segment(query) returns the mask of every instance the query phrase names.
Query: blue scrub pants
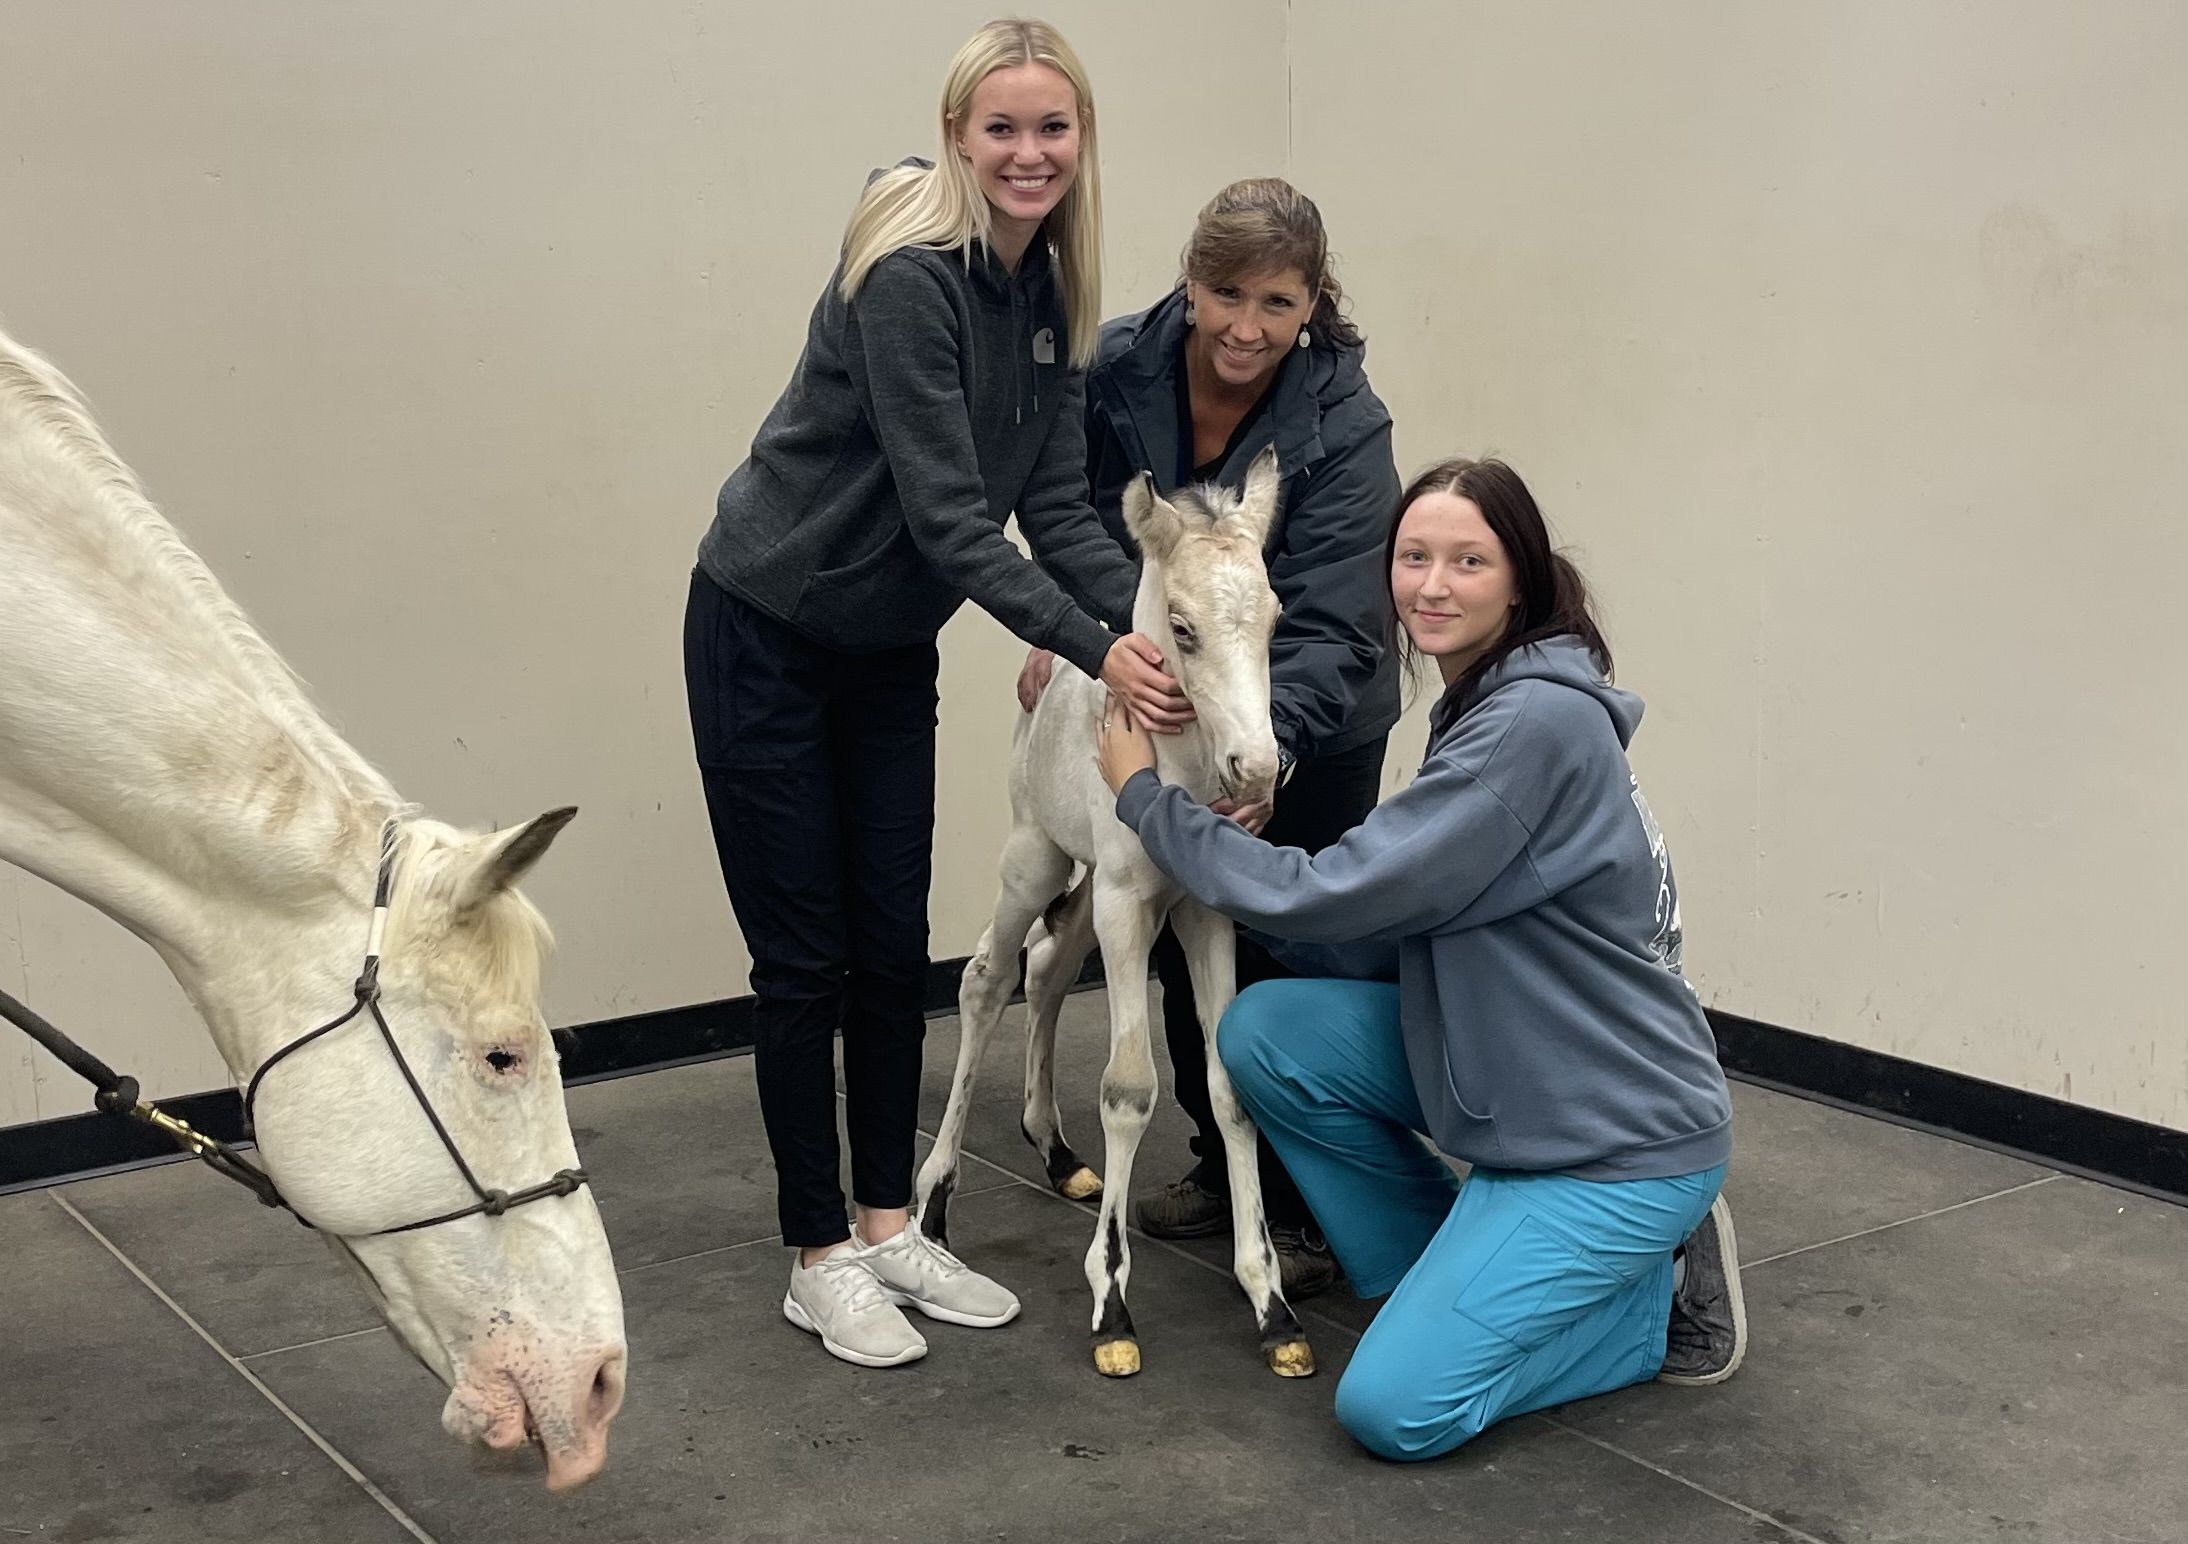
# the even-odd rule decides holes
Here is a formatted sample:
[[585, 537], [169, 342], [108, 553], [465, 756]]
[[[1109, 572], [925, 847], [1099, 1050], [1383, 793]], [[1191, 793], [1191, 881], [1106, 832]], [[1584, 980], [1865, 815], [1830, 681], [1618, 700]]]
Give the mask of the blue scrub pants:
[[1219, 1052], [1237, 1093], [1296, 1181], [1360, 1297], [1391, 1295], [1359, 1344], [1335, 1394], [1337, 1418], [1362, 1445], [1388, 1459], [1419, 1460], [1450, 1452], [1501, 1419], [1651, 1380], [1665, 1357], [1675, 1250], [1708, 1214], [1727, 1166], [1679, 1177], [1606, 1182], [1555, 1174], [1474, 1168], [1463, 1184], [1416, 1135], [1426, 1126], [1403, 1049], [1394, 984], [1298, 977], [1261, 982], [1240, 994], [1220, 1024]]

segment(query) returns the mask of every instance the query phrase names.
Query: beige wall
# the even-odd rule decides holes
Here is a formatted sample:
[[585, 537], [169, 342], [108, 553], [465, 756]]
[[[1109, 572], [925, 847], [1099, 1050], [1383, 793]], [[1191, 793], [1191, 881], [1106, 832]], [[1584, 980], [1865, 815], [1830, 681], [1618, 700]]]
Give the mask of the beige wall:
[[[1104, 110], [1112, 313], [1158, 293], [1195, 207], [1229, 177], [1288, 168], [1329, 214], [1407, 467], [1451, 450], [1504, 452], [1527, 474], [1601, 583], [1625, 680], [1653, 701], [1638, 758], [1681, 865], [1694, 978], [1718, 1006], [2143, 1117], [2188, 1126], [2188, 1034], [2151, 966], [2182, 925], [2182, 645], [2163, 627], [2188, 483], [2188, 122], [2166, 70], [2188, 52], [2188, 14], [2171, 7], [1967, 6], [1128, 4], [1048, 6], [1089, 62]], [[439, 815], [503, 823], [568, 800], [584, 808], [533, 886], [564, 938], [549, 1001], [557, 1023], [666, 1007], [741, 991], [746, 967], [708, 851], [683, 716], [677, 635], [684, 578], [714, 491], [785, 377], [863, 170], [930, 144], [927, 117], [946, 55], [990, 6], [72, 4], [13, 0], [0, 83], [0, 322], [78, 377], [125, 456], [361, 748]], [[0, 980], [168, 1093], [217, 1085], [218, 1066], [150, 953], [37, 882], [0, 870]], [[970, 610], [947, 632], [935, 953], [967, 950], [992, 891], [1015, 644]], [[84, 1109], [82, 1089], [0, 1036], [0, 1124]], [[1393, 742], [1394, 779], [1419, 749], [1418, 713]]]
[[[83, 5], [11, 1], [0, 68], [0, 323], [78, 379], [125, 458], [362, 750], [445, 819], [505, 823], [567, 801], [583, 810], [530, 887], [559, 930], [549, 1015], [564, 1024], [741, 993], [748, 965], [720, 888], [691, 760], [681, 681], [680, 619], [689, 566], [718, 487], [788, 375], [865, 171], [934, 146], [930, 117], [950, 52], [994, 10], [987, 3], [826, 5], [514, 3]], [[1049, 9], [1089, 65], [1104, 113], [1111, 293], [1119, 307], [1161, 291], [1194, 210], [1225, 179], [1284, 167], [1282, 8], [1104, 1]], [[0, 980], [166, 1094], [218, 1086], [225, 1076], [164, 970], [138, 942], [35, 880], [0, 868]], [[935, 952], [966, 953], [992, 894], [1015, 655], [1002, 628], [974, 612], [947, 633]], [[85, 1109], [84, 1089], [8, 1030], [0, 1036], [0, 1124]], [[1180, 103], [1218, 55], [1273, 85], [1186, 120]]]
[[1294, 9], [1293, 171], [1334, 225], [1407, 468], [1452, 451], [1502, 453], [1522, 471], [1600, 585], [1624, 681], [1652, 702], [1635, 758], [1680, 866], [1691, 976], [1716, 1007], [2153, 1121], [2188, 1127], [2188, 1013], [2158, 964], [2186, 932], [2188, 665], [2175, 592], [2188, 565], [2188, 157], [2188, 11], [2177, 6], [1890, 3], [1408, 6], [1406, 22], [1363, 26], [1333, 5]]

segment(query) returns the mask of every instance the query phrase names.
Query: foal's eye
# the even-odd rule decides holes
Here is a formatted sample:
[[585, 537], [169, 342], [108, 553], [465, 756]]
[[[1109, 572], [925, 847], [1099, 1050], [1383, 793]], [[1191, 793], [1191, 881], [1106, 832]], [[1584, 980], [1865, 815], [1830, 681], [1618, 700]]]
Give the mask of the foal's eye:
[[495, 1072], [505, 1074], [513, 1072], [521, 1066], [522, 1058], [517, 1052], [501, 1049], [497, 1049], [487, 1053], [486, 1060], [488, 1064]]
[[1169, 619], [1170, 626], [1181, 650], [1187, 653], [1195, 652], [1198, 645], [1197, 636], [1191, 624], [1185, 618], [1173, 613]]

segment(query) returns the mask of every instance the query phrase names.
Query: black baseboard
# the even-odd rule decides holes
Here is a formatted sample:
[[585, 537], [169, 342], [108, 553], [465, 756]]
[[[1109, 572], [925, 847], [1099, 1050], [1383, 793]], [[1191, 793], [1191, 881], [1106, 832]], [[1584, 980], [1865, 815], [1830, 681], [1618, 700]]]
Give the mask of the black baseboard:
[[2188, 1200], [2188, 1133], [2052, 1098], [1727, 1013], [1709, 1013], [1725, 1070], [1743, 1081], [1888, 1120], [2176, 1202]]
[[[572, 1086], [747, 1053], [753, 1042], [753, 998], [741, 997], [587, 1023], [557, 1031], [564, 1082]], [[89, 1111], [91, 1089], [82, 1087], [86, 1113], [0, 1128], [0, 1194], [177, 1160], [185, 1158], [165, 1136], [135, 1122]], [[236, 1089], [224, 1089], [160, 1100], [162, 1107], [197, 1129], [228, 1143], [241, 1140], [241, 1101]], [[962, 957], [931, 962], [924, 994], [929, 1018], [956, 1013], [959, 978], [967, 961]], [[1100, 985], [1099, 954], [1091, 955], [1073, 990]], [[0, 1020], [0, 1035], [13, 1035], [13, 1027]]]
[[[1740, 1080], [1992, 1149], [2172, 1201], [2188, 1201], [2188, 1134], [1726, 1013], [1710, 1012], [1724, 1068]], [[753, 1000], [743, 997], [583, 1024], [559, 1032], [564, 1080], [572, 1086], [745, 1053], [752, 1044]], [[87, 1112], [0, 1129], [0, 1194], [181, 1158], [163, 1136], [132, 1122]], [[229, 1088], [162, 1101], [175, 1115], [227, 1142], [240, 1138], [240, 1099]], [[930, 1017], [955, 1011], [963, 958], [932, 963], [925, 993]], [[1074, 990], [1102, 984], [1099, 954], [1088, 957]]]

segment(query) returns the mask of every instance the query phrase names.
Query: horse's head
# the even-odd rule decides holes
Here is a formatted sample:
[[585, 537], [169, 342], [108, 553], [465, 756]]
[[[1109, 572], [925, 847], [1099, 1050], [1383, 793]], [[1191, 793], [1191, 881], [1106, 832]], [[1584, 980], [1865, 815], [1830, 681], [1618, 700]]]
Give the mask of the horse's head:
[[1163, 499], [1145, 474], [1125, 487], [1124, 520], [1156, 582], [1168, 639], [1164, 660], [1192, 702], [1213, 772], [1225, 796], [1240, 801], [1265, 799], [1273, 788], [1279, 761], [1270, 714], [1269, 643], [1280, 608], [1268, 581], [1263, 550], [1278, 509], [1279, 469], [1273, 446], [1255, 458], [1240, 491], [1207, 485]]
[[[473, 1205], [478, 1198], [459, 1172], [451, 1145], [486, 1190], [517, 1193], [578, 1165], [554, 1048], [541, 1008], [540, 975], [550, 940], [541, 916], [513, 887], [574, 811], [561, 810], [511, 830], [476, 837], [428, 820], [399, 823], [379, 978], [381, 1013], [419, 1085], [414, 1094], [369, 1012], [284, 1058], [266, 1074], [253, 1108], [261, 1156], [292, 1205], [322, 1230], [339, 1238], [396, 1334], [451, 1388], [442, 1423], [453, 1435], [508, 1449], [534, 1435], [546, 1451], [550, 1489], [586, 1481], [605, 1464], [607, 1429], [622, 1402], [626, 1357], [620, 1290], [605, 1234], [589, 1188], [408, 1231], [385, 1232]], [[350, 957], [304, 961], [269, 998], [329, 1005], [329, 978], [352, 982], [364, 955], [360, 936]], [[424, 1106], [447, 1132], [444, 1144]]]

